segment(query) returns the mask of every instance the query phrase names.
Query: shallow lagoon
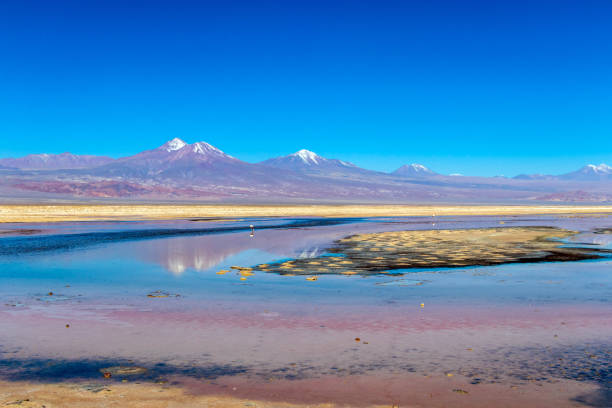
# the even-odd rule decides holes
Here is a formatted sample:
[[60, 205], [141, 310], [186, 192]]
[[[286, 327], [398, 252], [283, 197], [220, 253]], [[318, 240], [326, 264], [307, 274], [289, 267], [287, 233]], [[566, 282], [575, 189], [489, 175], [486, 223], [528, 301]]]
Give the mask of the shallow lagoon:
[[[507, 406], [523, 406], [530, 396], [554, 390], [568, 406], [609, 406], [612, 339], [612, 264], [609, 258], [579, 262], [525, 263], [481, 267], [412, 269], [390, 275], [360, 276], [327, 275], [310, 282], [303, 277], [257, 272], [244, 281], [236, 270], [219, 276], [219, 270], [289, 259], [321, 256], [336, 240], [352, 234], [401, 230], [487, 228], [522, 226], [551, 226], [579, 231], [566, 244], [612, 249], [612, 235], [593, 232], [612, 225], [609, 217], [516, 216], [512, 217], [417, 217], [361, 219], [287, 219], [191, 220], [164, 222], [99, 222], [4, 225], [3, 230], [40, 230], [26, 237], [14, 231], [0, 237], [0, 373], [4, 380], [57, 381], [149, 381], [185, 387], [194, 393], [222, 393], [266, 400], [310, 403], [331, 402], [355, 405], [409, 403], [430, 405], [451, 403], [474, 407], [484, 393], [501, 395]], [[113, 366], [143, 366], [147, 372], [103, 378], [101, 372]], [[157, 290], [169, 297], [148, 297]], [[251, 238], [249, 224], [256, 226]]]

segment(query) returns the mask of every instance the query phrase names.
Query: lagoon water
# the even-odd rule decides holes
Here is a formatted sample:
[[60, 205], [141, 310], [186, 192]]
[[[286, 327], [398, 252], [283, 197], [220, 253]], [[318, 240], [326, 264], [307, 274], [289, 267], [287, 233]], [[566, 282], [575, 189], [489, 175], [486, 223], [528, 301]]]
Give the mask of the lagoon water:
[[[566, 406], [612, 406], [612, 263], [610, 258], [576, 262], [522, 263], [481, 267], [414, 269], [370, 276], [325, 275], [312, 282], [302, 277], [259, 272], [243, 281], [237, 270], [219, 275], [218, 271], [287, 259], [322, 256], [335, 240], [353, 234], [399, 230], [458, 229], [517, 226], [551, 226], [578, 231], [565, 244], [591, 248], [612, 249], [612, 235], [597, 230], [612, 227], [611, 217], [557, 217], [551, 216], [475, 217], [415, 217], [359, 219], [206, 219], [157, 222], [96, 222], [4, 225], [0, 241], [0, 378], [8, 381], [58, 382], [101, 381], [101, 372], [108, 367], [146, 367], [144, 373], [115, 375], [112, 380], [168, 382], [196, 393], [226, 393], [243, 397], [303, 403], [330, 402], [349, 405], [392, 404], [426, 398], [456, 398], [459, 407], [472, 396], [487, 392], [512, 405], [513, 399], [553, 390]], [[249, 224], [256, 227], [251, 237]]]

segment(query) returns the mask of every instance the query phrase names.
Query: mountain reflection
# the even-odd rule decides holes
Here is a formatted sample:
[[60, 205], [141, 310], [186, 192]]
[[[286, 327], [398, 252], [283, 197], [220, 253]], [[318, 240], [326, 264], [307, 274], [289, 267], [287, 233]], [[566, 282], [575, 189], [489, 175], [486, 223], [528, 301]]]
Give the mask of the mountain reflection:
[[250, 232], [198, 236], [180, 237], [134, 242], [129, 245], [130, 256], [135, 256], [145, 261], [158, 264], [174, 275], [179, 276], [189, 269], [201, 272], [212, 270], [220, 266], [227, 259], [249, 250], [257, 250], [272, 254], [278, 258], [304, 258], [315, 257], [323, 253], [327, 245], [344, 234], [334, 231], [300, 229], [302, 230], [268, 230], [256, 231], [253, 237], [248, 236]]

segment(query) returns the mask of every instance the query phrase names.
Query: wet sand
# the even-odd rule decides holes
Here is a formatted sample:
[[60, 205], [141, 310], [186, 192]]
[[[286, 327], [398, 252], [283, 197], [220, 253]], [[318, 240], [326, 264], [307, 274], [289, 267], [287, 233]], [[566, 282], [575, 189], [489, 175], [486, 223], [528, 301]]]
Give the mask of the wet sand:
[[[162, 384], [121, 383], [109, 381], [81, 383], [44, 384], [25, 382], [0, 382], [0, 406], [29, 408], [82, 407], [125, 407], [129, 408], [144, 407], [188, 407], [241, 408], [248, 407], [271, 408], [323, 408], [346, 407], [397, 408], [422, 407], [441, 408], [450, 406], [459, 408], [520, 407], [530, 408], [543, 407], [555, 407], [562, 408], [580, 406], [571, 399], [580, 399], [582, 394], [590, 388], [583, 385], [578, 386], [570, 381], [562, 381], [552, 384], [510, 387], [497, 384], [473, 386], [467, 384], [460, 378], [436, 378], [413, 375], [398, 379], [379, 377], [323, 377], [315, 380], [271, 381], [259, 383], [221, 379], [214, 384], [198, 382], [181, 386]], [[388, 396], [386, 403], [374, 402], [375, 398], [369, 398], [368, 394], [379, 395], [382, 388]], [[340, 404], [324, 402], [331, 400], [341, 400], [346, 402]], [[283, 400], [290, 395], [289, 400]]]
[[0, 222], [44, 222], [110, 220], [151, 220], [187, 218], [222, 217], [296, 217], [307, 216], [330, 217], [370, 217], [415, 216], [482, 215], [560, 214], [591, 215], [612, 213], [612, 206], [555, 206], [519, 205], [515, 206], [475, 205], [441, 205], [437, 206], [407, 205], [203, 205], [67, 205], [0, 205]]
[[[0, 401], [31, 399], [50, 407], [78, 401], [80, 406], [96, 406], [123, 398], [121, 406], [242, 406], [283, 407], [285, 402], [298, 406], [353, 407], [390, 406], [397, 402], [402, 407], [564, 407], [585, 406], [584, 401], [604, 401], [611, 354], [606, 342], [611, 333], [609, 308], [593, 305], [515, 305], [493, 306], [487, 304], [447, 305], [428, 298], [424, 308], [414, 301], [412, 308], [393, 305], [315, 306], [245, 302], [233, 299], [219, 303], [213, 310], [198, 305], [203, 300], [170, 300], [180, 309], [166, 312], [169, 299], [145, 300], [151, 311], [140, 306], [116, 305], [115, 301], [78, 311], [68, 304], [0, 312], [0, 325], [6, 329], [5, 341], [53, 358], [36, 359], [23, 354], [26, 369], [1, 360], [2, 378], [11, 382], [0, 383]], [[4, 355], [15, 363], [21, 360], [20, 349]], [[88, 391], [82, 387], [108, 388], [117, 392]], [[117, 365], [130, 368], [117, 371]], [[104, 379], [105, 371], [113, 375]], [[157, 367], [156, 361], [167, 362]], [[70, 330], [63, 326], [70, 321]], [[43, 390], [38, 397], [32, 393]]]
[[[187, 393], [182, 388], [150, 384], [83, 383], [41, 384], [24, 382], [10, 383], [0, 381], [0, 406], [31, 408], [77, 407], [90, 408], [115, 407], [137, 408], [188, 407], [235, 408], [253, 407], [268, 408], [276, 407], [281, 408], [297, 408], [301, 405], [275, 402], [270, 403], [226, 396], [198, 396]], [[314, 408], [330, 407], [329, 403], [324, 405], [308, 405]]]

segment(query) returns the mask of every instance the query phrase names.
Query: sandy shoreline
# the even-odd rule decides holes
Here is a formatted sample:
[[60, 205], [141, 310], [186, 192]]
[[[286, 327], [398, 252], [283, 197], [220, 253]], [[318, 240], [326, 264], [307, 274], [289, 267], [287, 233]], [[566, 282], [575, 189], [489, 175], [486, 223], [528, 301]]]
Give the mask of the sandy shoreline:
[[582, 215], [608, 214], [612, 213], [612, 206], [573, 206], [569, 205], [549, 206], [533, 206], [519, 205], [515, 206], [477, 205], [430, 206], [414, 205], [0, 205], [0, 223], [23, 222], [51, 222], [74, 221], [115, 220], [151, 220], [214, 217], [246, 217], [274, 216], [366, 217], [395, 216], [429, 216], [488, 215], [565, 214]]
[[[180, 385], [132, 382], [122, 383], [112, 381], [43, 383], [0, 381], [0, 406], [37, 407], [106, 407], [110, 406], [133, 407], [216, 407], [221, 408], [248, 407], [271, 408], [326, 408], [345, 407], [368, 408], [424, 407], [439, 408], [451, 406], [461, 408], [487, 408], [493, 406], [512, 408], [532, 408], [546, 406], [554, 406], [559, 408], [585, 406], [573, 399], [588, 395], [597, 395], [598, 388], [594, 385], [570, 381], [559, 381], [555, 383], [533, 384], [515, 387], [498, 384], [471, 385], [458, 378], [435, 378], [419, 376], [407, 376], [403, 379], [356, 377], [329, 377], [320, 379], [255, 383], [225, 379], [213, 383], [196, 381]], [[386, 390], [384, 398], [373, 398], [368, 395], [381, 387]]]
[[[105, 382], [91, 383], [62, 383], [48, 384], [40, 383], [0, 381], [0, 406], [13, 406], [26, 408], [55, 407], [89, 407], [93, 408], [115, 406], [140, 408], [145, 407], [151, 408], [184, 407], [234, 408], [247, 406], [265, 408], [299, 408], [305, 406], [278, 402], [270, 403], [220, 395], [204, 396], [190, 395], [180, 388], [151, 384], [121, 384]], [[313, 408], [332, 407], [328, 404], [308, 405]]]

